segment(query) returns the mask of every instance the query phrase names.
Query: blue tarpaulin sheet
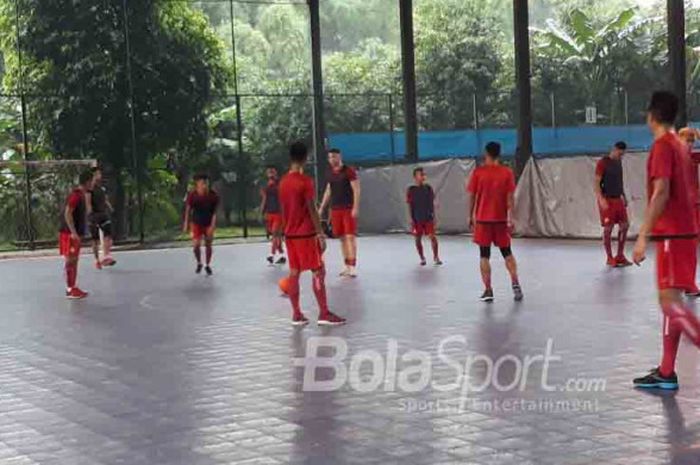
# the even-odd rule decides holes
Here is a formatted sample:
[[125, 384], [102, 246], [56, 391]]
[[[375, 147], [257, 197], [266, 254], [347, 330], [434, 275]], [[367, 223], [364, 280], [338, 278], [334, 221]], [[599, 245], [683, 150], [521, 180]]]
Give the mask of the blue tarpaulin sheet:
[[[627, 125], [623, 126], [588, 126], [549, 128], [533, 128], [534, 154], [541, 156], [559, 156], [606, 153], [615, 142], [623, 139], [631, 150], [638, 151], [648, 150], [652, 141], [648, 128], [644, 125]], [[502, 144], [504, 157], [511, 157], [515, 154], [517, 136], [515, 128], [503, 129], [485, 129], [474, 130], [430, 131], [420, 132], [418, 138], [420, 159], [425, 160], [449, 157], [473, 157], [481, 154], [486, 143], [493, 140]], [[342, 150], [345, 158], [350, 161], [360, 162], [367, 161], [399, 161], [406, 156], [404, 133], [396, 130], [393, 134], [389, 132], [361, 133], [336, 133], [329, 136], [331, 145]]]

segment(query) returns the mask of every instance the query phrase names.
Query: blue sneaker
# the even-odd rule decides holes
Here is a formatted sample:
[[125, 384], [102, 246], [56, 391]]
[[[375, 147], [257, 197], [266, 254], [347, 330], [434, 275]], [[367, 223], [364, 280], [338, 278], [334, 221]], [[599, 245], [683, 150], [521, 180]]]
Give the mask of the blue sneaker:
[[634, 379], [633, 382], [635, 388], [650, 389], [675, 390], [679, 389], [678, 379], [675, 372], [666, 377], [662, 376], [659, 368], [655, 368], [649, 372], [646, 376]]

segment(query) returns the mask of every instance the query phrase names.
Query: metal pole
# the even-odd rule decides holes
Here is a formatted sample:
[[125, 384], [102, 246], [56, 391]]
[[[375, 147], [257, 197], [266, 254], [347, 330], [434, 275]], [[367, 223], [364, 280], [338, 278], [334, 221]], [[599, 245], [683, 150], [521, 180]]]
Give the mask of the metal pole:
[[324, 178], [327, 143], [324, 121], [324, 106], [321, 46], [320, 23], [320, 11], [319, 0], [307, 0], [309, 8], [309, 15], [311, 47], [311, 69], [312, 73], [313, 113], [313, 129], [314, 143], [315, 165], [317, 180], [317, 186], [319, 197], [324, 187]]
[[532, 116], [531, 83], [530, 53], [529, 38], [529, 13], [527, 0], [514, 0], [514, 30], [516, 78], [518, 95], [518, 111], [517, 144], [515, 159], [516, 175], [519, 176], [532, 155], [533, 148], [532, 135]]
[[685, 17], [685, 9], [684, 0], [667, 0], [668, 43], [668, 47], [670, 74], [672, 90], [677, 96], [679, 100], [679, 111], [677, 121], [678, 128], [686, 126], [688, 121], [687, 106], [686, 65]]
[[15, 12], [16, 14], [16, 42], [19, 72], [19, 83], [21, 110], [22, 133], [23, 153], [25, 181], [25, 219], [27, 227], [27, 237], [31, 251], [35, 248], [35, 239], [31, 199], [32, 195], [31, 180], [31, 174], [28, 162], [29, 152], [29, 148], [27, 128], [27, 115], [26, 100], [24, 82], [23, 57], [21, 45], [20, 22], [20, 11], [19, 0], [17, 0]]
[[408, 161], [417, 162], [419, 157], [418, 146], [418, 127], [416, 103], [415, 53], [413, 22], [413, 13], [412, 0], [399, 0], [400, 25], [401, 41], [403, 89], [405, 128], [406, 150], [406, 157]]
[[389, 124], [391, 159], [391, 163], [394, 164], [395, 162], [395, 149], [394, 132], [395, 126], [394, 121], [393, 100], [392, 93], [388, 94], [389, 116]]
[[477, 97], [475, 93], [472, 96], [473, 118], [473, 125], [474, 129], [478, 131], [479, 129], [478, 107], [477, 106]]
[[627, 91], [625, 89], [624, 94], [624, 107], [625, 121], [625, 125], [629, 125], [629, 96]]
[[129, 22], [127, 10], [128, 6], [128, 0], [122, 0], [126, 54], [126, 62], [127, 78], [129, 91], [128, 102], [130, 118], [131, 146], [132, 163], [135, 171], [135, 175], [137, 191], [137, 205], [139, 213], [139, 242], [143, 243], [145, 238], [144, 227], [144, 210], [142, 186], [142, 176], [139, 158], [137, 152], [137, 142], [135, 120], [135, 110], [134, 89], [132, 73], [130, 38]]
[[552, 91], [552, 93], [550, 93], [551, 113], [551, 124], [552, 128], [556, 128], [557, 127], [556, 114], [556, 106], [555, 95]]
[[239, 175], [237, 179], [240, 185], [240, 197], [242, 205], [240, 212], [244, 238], [248, 238], [247, 203], [247, 193], [246, 184], [248, 176], [247, 169], [248, 165], [243, 147], [241, 98], [239, 94], [238, 83], [235, 33], [233, 0], [229, 0], [231, 32], [233, 75], [234, 94], [236, 109], [237, 139], [239, 162]]

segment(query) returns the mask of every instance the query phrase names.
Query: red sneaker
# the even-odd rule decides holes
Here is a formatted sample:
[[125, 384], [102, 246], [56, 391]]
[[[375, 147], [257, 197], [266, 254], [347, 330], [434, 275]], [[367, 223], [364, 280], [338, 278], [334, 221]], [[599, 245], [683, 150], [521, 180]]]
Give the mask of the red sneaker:
[[293, 316], [292, 321], [292, 325], [295, 326], [306, 326], [309, 322], [309, 321], [303, 314], [299, 314], [301, 315]]
[[624, 255], [620, 255], [615, 258], [617, 268], [618, 267], [627, 267], [632, 265], [632, 261], [631, 263]]
[[97, 261], [96, 259], [95, 266], [97, 270], [101, 270], [103, 268], [102, 261], [101, 263], [98, 259]]
[[606, 264], [606, 265], [610, 267], [614, 267], [618, 266], [617, 261], [616, 259], [612, 257], [608, 257]]
[[336, 315], [331, 312], [328, 312], [324, 315], [320, 315], [317, 324], [320, 326], [338, 326], [346, 324], [346, 319], [343, 318]]
[[88, 293], [76, 287], [75, 287], [70, 290], [71, 291], [66, 291], [66, 298], [72, 300], [77, 300], [85, 298], [89, 295]]
[[111, 257], [105, 257], [107, 258], [103, 259], [102, 264], [104, 266], [110, 267], [115, 265], [116, 264], [116, 260], [115, 260]]

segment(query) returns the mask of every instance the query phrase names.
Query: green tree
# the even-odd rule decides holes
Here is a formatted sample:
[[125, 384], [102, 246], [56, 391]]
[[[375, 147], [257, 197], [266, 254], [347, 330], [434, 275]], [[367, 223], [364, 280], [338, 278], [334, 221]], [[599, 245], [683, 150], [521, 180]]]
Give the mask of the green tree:
[[[24, 78], [26, 87], [39, 97], [30, 100], [30, 116], [36, 144], [44, 145], [57, 157], [97, 157], [116, 173], [116, 203], [118, 224], [124, 226], [125, 199], [123, 174], [128, 168], [134, 176], [130, 147], [131, 119], [126, 46], [122, 0], [111, 0], [97, 3], [85, 0], [19, 0], [21, 14], [19, 35], [26, 68], [19, 70], [15, 46], [15, 0], [0, 0], [1, 40], [7, 68], [5, 87], [16, 91], [20, 77]], [[185, 3], [162, 0], [128, 1], [126, 12], [130, 33], [135, 125], [139, 166], [145, 169], [150, 158], [173, 148], [190, 156], [197, 156], [205, 149], [208, 132], [206, 110], [213, 101], [215, 88], [224, 88], [228, 73], [224, 65], [222, 44], [210, 28], [206, 18]]]

